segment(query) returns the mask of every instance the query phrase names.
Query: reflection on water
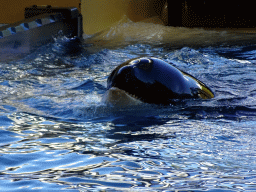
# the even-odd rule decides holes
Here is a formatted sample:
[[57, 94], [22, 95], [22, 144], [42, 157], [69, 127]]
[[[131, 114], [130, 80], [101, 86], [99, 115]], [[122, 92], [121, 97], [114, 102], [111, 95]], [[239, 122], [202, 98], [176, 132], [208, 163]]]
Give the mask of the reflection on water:
[[[237, 183], [242, 186], [254, 186], [255, 172], [251, 167], [255, 154], [250, 154], [254, 149], [252, 143], [253, 135], [248, 134], [249, 127], [244, 123], [233, 127], [234, 122], [226, 120], [214, 122], [181, 119], [176, 116], [160, 119], [153, 117], [143, 117], [130, 121], [125, 117], [111, 121], [80, 123], [55, 122], [27, 114], [20, 113], [9, 117], [16, 125], [7, 130], [16, 134], [12, 136], [18, 140], [1, 147], [1, 161], [2, 173], [5, 179], [9, 180], [8, 184], [15, 189], [15, 185], [22, 186], [26, 183], [27, 187], [31, 189], [40, 182], [53, 184], [62, 189], [68, 188], [83, 189], [106, 189], [111, 188], [119, 190], [132, 187], [136, 189], [152, 189], [161, 190], [166, 188], [189, 189], [197, 189], [199, 184], [201, 189], [212, 189], [220, 187], [228, 189], [233, 187]], [[49, 186], [40, 183], [41, 189]]]
[[[0, 191], [98, 191], [102, 190], [113, 191], [171, 191], [175, 190], [188, 191], [245, 191], [256, 191], [255, 132], [256, 120], [255, 93], [255, 46], [230, 46], [195, 48], [189, 41], [199, 42], [193, 31], [203, 33], [204, 43], [212, 34], [200, 29], [185, 29], [161, 27], [158, 32], [154, 24], [134, 23], [129, 21], [121, 23], [107, 31], [90, 38], [79, 44], [76, 40], [60, 37], [52, 44], [42, 47], [36, 52], [20, 60], [0, 64], [0, 134]], [[197, 77], [211, 87], [217, 97], [210, 100], [187, 100], [179, 103], [175, 106], [157, 106], [145, 104], [124, 109], [117, 109], [102, 103], [101, 98], [106, 90], [106, 81], [109, 74], [116, 66], [128, 59], [144, 55], [152, 55], [160, 58]], [[180, 40], [182, 34], [189, 40], [178, 45], [182, 47], [184, 43], [191, 45], [175, 50], [169, 44]], [[223, 33], [226, 39], [233, 40], [229, 33]], [[75, 46], [78, 50], [70, 53], [71, 46]], [[175, 30], [180, 37], [172, 37]], [[132, 30], [130, 34], [124, 31], [128, 29]], [[169, 36], [163, 31], [172, 32]]]

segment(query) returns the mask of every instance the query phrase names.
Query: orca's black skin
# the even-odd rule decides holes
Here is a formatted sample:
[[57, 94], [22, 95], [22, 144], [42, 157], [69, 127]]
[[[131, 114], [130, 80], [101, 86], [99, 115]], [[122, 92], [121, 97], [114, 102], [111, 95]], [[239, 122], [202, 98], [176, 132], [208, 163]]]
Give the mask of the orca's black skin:
[[192, 76], [161, 60], [156, 58], [150, 57], [144, 57], [132, 59], [122, 64], [115, 68], [108, 78], [107, 83], [107, 89], [117, 88], [123, 91], [129, 95], [147, 103], [168, 105], [169, 104], [173, 104], [174, 100], [180, 99], [197, 98], [209, 99], [214, 97], [213, 92], [203, 83]]

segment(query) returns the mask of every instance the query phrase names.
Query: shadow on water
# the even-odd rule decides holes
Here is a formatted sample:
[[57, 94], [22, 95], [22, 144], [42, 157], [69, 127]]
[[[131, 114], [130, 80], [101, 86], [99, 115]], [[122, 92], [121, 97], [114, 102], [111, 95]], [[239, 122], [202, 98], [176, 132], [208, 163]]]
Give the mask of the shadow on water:
[[249, 45], [247, 46], [232, 46], [228, 47], [218, 48], [215, 50], [220, 56], [232, 59], [237, 59], [251, 61], [255, 61], [256, 59], [256, 55], [255, 57], [256, 51], [255, 53], [256, 47], [256, 45]]
[[117, 143], [122, 143], [140, 141], [144, 140], [151, 141], [157, 139], [165, 139], [170, 138], [170, 135], [167, 136], [163, 134], [159, 133], [151, 132], [147, 130], [147, 127], [164, 125], [168, 120], [166, 119], [160, 119], [156, 117], [153, 116], [149, 117], [144, 117], [124, 116], [126, 117], [121, 117], [116, 119], [112, 121], [111, 125], [111, 129], [106, 132], [106, 137], [117, 140]]

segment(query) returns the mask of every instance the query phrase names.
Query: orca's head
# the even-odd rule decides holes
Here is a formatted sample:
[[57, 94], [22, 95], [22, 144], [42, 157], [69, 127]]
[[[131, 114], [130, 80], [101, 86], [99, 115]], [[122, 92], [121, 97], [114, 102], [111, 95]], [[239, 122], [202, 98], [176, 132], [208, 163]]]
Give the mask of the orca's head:
[[129, 97], [137, 100], [141, 102], [151, 103], [158, 104], [162, 104], [166, 105], [172, 103], [172, 101], [176, 99], [195, 98], [201, 98], [206, 99], [215, 97], [210, 89], [203, 83], [192, 76], [159, 59], [151, 57], [143, 57], [141, 58], [132, 59], [122, 64], [115, 68], [108, 78], [107, 83], [107, 87], [108, 91], [124, 92], [116, 95], [117, 99], [125, 94]]

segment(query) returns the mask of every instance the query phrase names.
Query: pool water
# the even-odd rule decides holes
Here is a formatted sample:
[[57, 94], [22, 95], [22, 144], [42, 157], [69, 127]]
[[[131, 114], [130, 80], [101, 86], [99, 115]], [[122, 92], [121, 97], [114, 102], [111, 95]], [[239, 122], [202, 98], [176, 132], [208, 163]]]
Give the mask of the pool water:
[[[248, 40], [256, 35], [243, 36], [224, 32], [214, 32], [195, 29], [164, 27], [152, 24], [124, 22], [94, 36], [86, 36], [81, 44], [74, 39], [62, 36], [56, 37], [55, 42], [41, 47], [33, 53], [21, 59], [0, 64], [0, 191], [154, 191], [256, 191], [256, 46]], [[138, 56], [154, 56], [168, 62], [198, 78], [213, 90], [216, 97], [209, 100], [186, 100], [174, 106], [159, 106], [146, 104], [121, 109], [105, 105], [101, 99], [106, 90], [106, 80], [111, 71], [122, 62]]]

